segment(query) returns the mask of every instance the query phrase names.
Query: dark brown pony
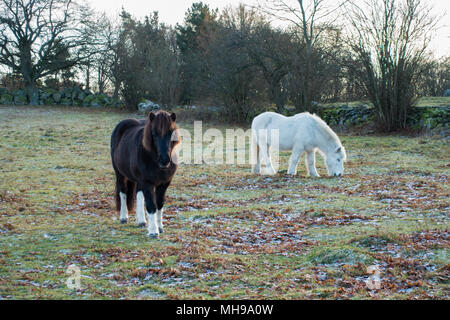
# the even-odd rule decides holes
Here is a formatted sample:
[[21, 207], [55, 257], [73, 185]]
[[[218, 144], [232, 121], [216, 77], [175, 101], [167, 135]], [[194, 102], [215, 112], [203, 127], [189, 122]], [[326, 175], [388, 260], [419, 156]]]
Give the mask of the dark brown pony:
[[120, 213], [120, 222], [125, 224], [128, 220], [128, 211], [133, 209], [135, 195], [137, 199], [136, 215], [138, 226], [146, 226], [146, 217], [148, 221], [148, 235], [152, 238], [157, 238], [159, 233], [163, 233], [162, 218], [162, 210], [166, 191], [169, 186], [177, 168], [176, 162], [173, 157], [175, 147], [180, 142], [175, 113], [170, 114], [165, 111], [159, 111], [155, 113], [151, 112], [145, 120], [127, 119], [120, 122], [112, 132], [111, 141], [111, 158], [116, 177], [116, 203], [117, 209]]

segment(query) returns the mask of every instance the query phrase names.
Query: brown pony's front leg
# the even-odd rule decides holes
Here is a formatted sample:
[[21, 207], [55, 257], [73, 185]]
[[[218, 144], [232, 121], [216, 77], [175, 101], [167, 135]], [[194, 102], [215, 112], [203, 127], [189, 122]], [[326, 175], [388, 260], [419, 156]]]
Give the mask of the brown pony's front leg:
[[170, 184], [170, 181], [167, 183], [159, 185], [156, 189], [156, 203], [157, 207], [156, 216], [156, 220], [159, 233], [163, 233], [163, 225], [162, 221], [163, 207], [165, 199], [165, 195], [166, 191]]
[[146, 218], [145, 201], [143, 192], [142, 188], [137, 190], [136, 197], [137, 201], [136, 210], [136, 215], [137, 223], [139, 227], [145, 227], [146, 225]]
[[156, 218], [156, 208], [155, 189], [154, 185], [144, 185], [142, 189], [145, 200], [146, 213], [148, 226], [148, 236], [155, 239], [158, 238], [159, 232], [157, 225]]

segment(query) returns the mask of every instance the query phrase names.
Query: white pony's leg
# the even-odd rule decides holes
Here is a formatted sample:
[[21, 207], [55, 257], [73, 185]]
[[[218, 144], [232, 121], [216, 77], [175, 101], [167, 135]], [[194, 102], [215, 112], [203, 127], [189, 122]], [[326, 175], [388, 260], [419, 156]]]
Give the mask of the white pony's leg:
[[303, 152], [303, 150], [302, 148], [294, 147], [289, 161], [289, 167], [287, 173], [292, 175], [296, 175], [297, 171], [297, 166], [299, 159], [301, 156]]
[[259, 147], [260, 146], [256, 145], [256, 164], [252, 164], [252, 173], [255, 174], [259, 174], [261, 173], [261, 169], [260, 152]]
[[162, 209], [156, 211], [156, 222], [159, 232], [159, 233], [163, 233], [163, 225], [162, 220], [163, 212], [163, 208], [160, 208]]
[[319, 177], [319, 175], [316, 170], [315, 163], [315, 151], [310, 151], [312, 152], [307, 152], [307, 154], [305, 160], [308, 173], [311, 176]]
[[263, 146], [265, 147], [261, 147], [260, 150], [262, 157], [262, 161], [265, 167], [264, 170], [260, 170], [262, 171], [262, 174], [271, 175], [277, 174], [274, 168], [273, 167], [270, 156], [270, 147], [266, 145]]
[[260, 174], [261, 172], [261, 164], [259, 155], [258, 155], [256, 164], [253, 167], [253, 173], [256, 174]]
[[[270, 158], [270, 152], [267, 135], [269, 130], [265, 129], [258, 129], [256, 133], [257, 137], [256, 143], [258, 152], [257, 153], [257, 165], [261, 174], [272, 175], [276, 173], [272, 165]], [[261, 170], [261, 164], [265, 166], [265, 168]]]
[[121, 223], [125, 223], [128, 221], [128, 217], [127, 200], [127, 195], [124, 193], [120, 192], [120, 202], [121, 206], [120, 213], [120, 221]]
[[260, 149], [258, 143], [257, 135], [256, 130], [252, 129], [251, 153], [251, 157], [252, 173], [255, 174], [260, 174], [261, 170], [260, 155]]
[[270, 151], [271, 153], [271, 148], [269, 145], [267, 149], [268, 165], [267, 167], [268, 173], [273, 175], [277, 173], [276, 172], [273, 166]]
[[144, 196], [142, 191], [138, 191], [136, 197], [137, 202], [136, 207], [136, 214], [137, 222], [139, 226], [144, 226], [146, 225], [145, 210], [145, 201]]

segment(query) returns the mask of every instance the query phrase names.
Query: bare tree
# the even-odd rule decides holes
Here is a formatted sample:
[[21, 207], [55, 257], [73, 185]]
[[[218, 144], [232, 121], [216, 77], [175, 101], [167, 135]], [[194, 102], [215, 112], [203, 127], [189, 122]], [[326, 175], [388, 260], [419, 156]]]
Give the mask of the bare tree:
[[85, 40], [81, 49], [84, 53], [86, 57], [78, 66], [85, 76], [85, 89], [90, 89], [92, 77], [96, 82], [98, 91], [102, 94], [106, 88], [109, 77], [109, 73], [111, 69], [112, 60], [114, 56], [113, 46], [118, 40], [119, 30], [113, 19], [109, 17], [103, 12], [98, 12], [86, 7], [85, 15], [90, 17], [84, 24], [83, 28], [83, 32]]
[[124, 41], [121, 41], [121, 36], [123, 32], [119, 16], [114, 16], [110, 17], [103, 13], [100, 16], [101, 22], [97, 35], [97, 41], [98, 45], [97, 52], [93, 58], [93, 64], [97, 70], [97, 76], [96, 78], [99, 92], [105, 91], [109, 83], [112, 87], [113, 97], [116, 101], [119, 97], [119, 92], [123, 79], [119, 65], [120, 54], [124, 52]]
[[300, 49], [299, 53], [302, 55], [303, 73], [301, 74], [303, 91], [301, 95], [302, 99], [302, 104], [297, 106], [297, 109], [311, 110], [311, 98], [312, 94], [310, 84], [313, 77], [313, 69], [314, 49], [321, 37], [323, 32], [329, 29], [334, 22], [335, 15], [338, 11], [349, 0], [344, 0], [333, 5], [330, 0], [259, 0], [257, 8], [261, 11], [279, 20], [291, 23], [297, 29], [295, 33], [299, 37]]
[[20, 73], [23, 77], [28, 98], [30, 104], [37, 104], [38, 97], [35, 86], [38, 79], [75, 66], [86, 55], [81, 51], [75, 49], [82, 47], [85, 40], [82, 26], [87, 19], [83, 13], [85, 9], [70, 0], [0, 0], [0, 63], [8, 67], [14, 72]]
[[210, 8], [207, 4], [200, 2], [194, 2], [191, 7], [186, 12], [183, 24], [176, 24], [176, 43], [180, 53], [181, 63], [182, 90], [181, 99], [182, 103], [190, 103], [194, 100], [206, 100], [209, 98], [204, 94], [207, 93], [208, 70], [204, 62], [207, 54], [207, 48], [211, 39], [215, 36], [217, 26], [218, 10]]
[[267, 22], [256, 26], [253, 32], [249, 35], [248, 44], [248, 51], [251, 58], [261, 70], [263, 76], [269, 87], [269, 97], [271, 101], [275, 103], [277, 112], [281, 113], [284, 111], [284, 107], [287, 97], [287, 93], [285, 89], [282, 85], [282, 81], [289, 72], [291, 65], [291, 61], [292, 43], [290, 34], [279, 29], [273, 29]]
[[209, 54], [206, 62], [208, 66], [209, 76], [209, 85], [215, 96], [221, 100], [224, 106], [224, 116], [229, 120], [239, 122], [244, 122], [254, 115], [263, 104], [267, 100], [265, 94], [267, 86], [261, 73], [260, 69], [249, 53], [249, 48], [248, 43], [250, 36], [258, 26], [264, 24], [263, 18], [254, 10], [247, 9], [242, 5], [234, 9], [229, 6], [223, 10], [220, 17], [216, 36], [210, 41], [208, 49]]
[[176, 44], [174, 29], [160, 22], [157, 12], [145, 17], [143, 21], [135, 19], [128, 13], [124, 11], [121, 14], [122, 23], [119, 41], [115, 49], [117, 53], [117, 76], [121, 82], [121, 92], [128, 108], [135, 109], [141, 99], [145, 98], [167, 106], [173, 106], [178, 102], [180, 82], [180, 66]]
[[434, 16], [428, 3], [422, 0], [366, 0], [358, 2], [358, 6], [354, 4], [348, 6], [348, 15], [351, 26], [350, 32], [352, 36], [349, 42], [353, 50], [363, 67], [359, 75], [369, 97], [377, 111], [379, 123], [384, 131], [390, 131], [405, 128], [408, 110], [414, 103], [417, 88], [415, 84], [423, 70], [423, 62], [431, 34], [435, 30], [438, 19]]
[[421, 96], [441, 96], [446, 89], [450, 88], [450, 56], [446, 56], [448, 57], [443, 57], [439, 60], [431, 58], [425, 61], [423, 65], [424, 71], [421, 75], [419, 80], [417, 84], [418, 94]]

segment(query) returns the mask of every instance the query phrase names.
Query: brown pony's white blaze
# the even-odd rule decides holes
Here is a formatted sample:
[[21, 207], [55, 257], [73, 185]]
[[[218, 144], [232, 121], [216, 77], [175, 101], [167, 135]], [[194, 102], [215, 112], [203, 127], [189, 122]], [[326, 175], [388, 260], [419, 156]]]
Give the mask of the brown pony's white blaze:
[[175, 122], [177, 116], [164, 111], [159, 111], [155, 113], [151, 112], [145, 120], [126, 119], [120, 122], [113, 131], [111, 138], [111, 158], [116, 177], [116, 202], [117, 210], [120, 210], [120, 221], [125, 224], [128, 220], [128, 211], [133, 209], [135, 195], [137, 200], [136, 211], [137, 222], [139, 226], [145, 226], [148, 219], [148, 235], [153, 238], [157, 238], [159, 234], [163, 232], [162, 215], [166, 190], [169, 186], [177, 168], [175, 157], [175, 150], [180, 141], [177, 126]]

